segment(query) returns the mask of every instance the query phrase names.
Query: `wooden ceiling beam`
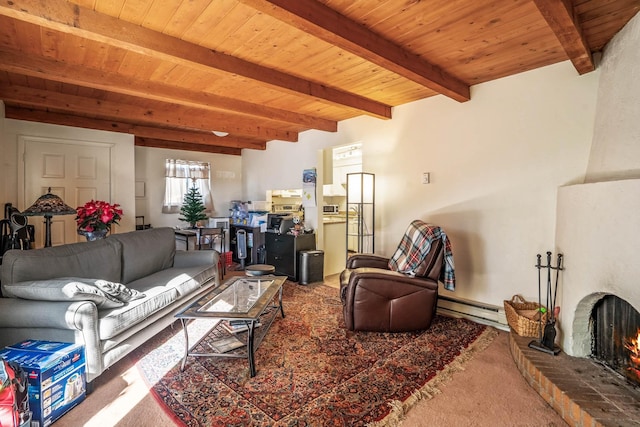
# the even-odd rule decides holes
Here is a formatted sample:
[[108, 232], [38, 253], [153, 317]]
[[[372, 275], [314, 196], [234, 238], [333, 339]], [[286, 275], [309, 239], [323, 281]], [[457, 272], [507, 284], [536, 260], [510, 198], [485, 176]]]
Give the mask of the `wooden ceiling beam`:
[[163, 34], [62, 0], [22, 0], [18, 2], [0, 2], [0, 14], [15, 19], [98, 42], [147, 56], [158, 58], [209, 72], [217, 72], [222, 71], [258, 81], [296, 95], [309, 96], [335, 105], [346, 106], [376, 117], [387, 119], [391, 118], [391, 107], [376, 101], [262, 66]]
[[138, 137], [142, 137], [150, 139], [155, 139], [206, 145], [220, 146], [234, 148], [246, 148], [262, 150], [266, 150], [266, 141], [258, 141], [245, 138], [239, 138], [229, 135], [225, 137], [219, 137], [211, 133], [189, 132], [164, 128], [141, 126], [133, 126], [130, 132]]
[[202, 152], [232, 155], [241, 155], [241, 149], [237, 148], [233, 148], [212, 146], [180, 142], [170, 141], [136, 136], [134, 144], [137, 146], [157, 148], [182, 150]]
[[470, 86], [441, 68], [406, 50], [392, 42], [369, 30], [363, 25], [348, 18], [334, 10], [315, 0], [239, 0], [240, 2], [316, 37], [350, 52], [408, 79], [460, 102], [468, 101], [470, 97]]
[[219, 114], [209, 111], [202, 111], [202, 114], [195, 114], [191, 109], [173, 104], [167, 104], [153, 107], [121, 103], [77, 96], [50, 91], [35, 89], [0, 82], [0, 99], [27, 106], [52, 109], [59, 111], [67, 111], [71, 113], [78, 111], [108, 120], [134, 121], [165, 127], [196, 129], [209, 132], [213, 130], [228, 132], [236, 136], [241, 135], [266, 140], [271, 140], [275, 139], [292, 142], [296, 142], [298, 137], [297, 132], [285, 131], [253, 125], [247, 125], [245, 121], [240, 120], [229, 115]]
[[27, 107], [10, 103], [5, 100], [5, 116], [10, 119], [39, 122], [44, 123], [67, 126], [89, 129], [108, 131], [124, 133], [131, 133], [132, 124], [119, 121], [113, 121], [86, 117], [69, 114], [62, 114], [34, 108]]
[[208, 93], [197, 92], [171, 85], [133, 78], [77, 65], [63, 63], [45, 58], [25, 55], [19, 51], [0, 47], [0, 55], [3, 59], [0, 63], [0, 70], [44, 79], [59, 82], [79, 85], [96, 89], [165, 102], [169, 102], [202, 109], [220, 112], [233, 112], [246, 115], [249, 120], [255, 117], [283, 122], [325, 131], [337, 132], [337, 121], [329, 120], [224, 97]]
[[5, 116], [10, 119], [30, 121], [83, 128], [132, 134], [137, 137], [146, 138], [152, 140], [174, 141], [178, 144], [186, 143], [201, 146], [206, 153], [208, 148], [213, 147], [240, 149], [246, 148], [262, 150], [266, 149], [266, 141], [260, 141], [238, 138], [230, 136], [221, 138], [212, 134], [208, 135], [200, 132], [190, 132], [179, 130], [141, 126], [118, 121], [110, 121], [74, 115], [63, 114], [47, 111], [21, 107], [8, 104], [5, 108]]
[[595, 67], [592, 55], [584, 35], [576, 13], [575, 13], [572, 0], [534, 0], [534, 3], [554, 33], [576, 69], [580, 75], [593, 71]]

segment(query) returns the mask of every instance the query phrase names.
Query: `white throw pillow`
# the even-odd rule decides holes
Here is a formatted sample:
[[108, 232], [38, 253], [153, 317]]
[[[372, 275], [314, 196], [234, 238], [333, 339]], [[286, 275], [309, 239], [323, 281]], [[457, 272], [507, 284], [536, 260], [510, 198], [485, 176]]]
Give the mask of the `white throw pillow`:
[[10, 296], [32, 300], [57, 301], [93, 301], [99, 309], [105, 309], [122, 307], [125, 303], [104, 292], [94, 284], [97, 279], [66, 277], [47, 280], [30, 281], [20, 282], [3, 286], [6, 296]]

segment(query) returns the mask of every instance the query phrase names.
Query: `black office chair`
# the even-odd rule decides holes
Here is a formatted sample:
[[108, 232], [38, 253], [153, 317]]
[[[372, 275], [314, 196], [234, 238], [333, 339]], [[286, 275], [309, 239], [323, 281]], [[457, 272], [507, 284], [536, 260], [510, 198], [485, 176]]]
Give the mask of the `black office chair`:
[[33, 226], [28, 224], [27, 217], [21, 214], [17, 209], [12, 207], [11, 204], [5, 204], [5, 218], [0, 221], [0, 263], [1, 265], [3, 253], [11, 249], [15, 249], [26, 250], [31, 249], [35, 239]]
[[3, 255], [7, 250], [11, 249], [12, 244], [11, 239], [12, 236], [10, 224], [10, 219], [2, 219], [0, 222], [0, 264]]

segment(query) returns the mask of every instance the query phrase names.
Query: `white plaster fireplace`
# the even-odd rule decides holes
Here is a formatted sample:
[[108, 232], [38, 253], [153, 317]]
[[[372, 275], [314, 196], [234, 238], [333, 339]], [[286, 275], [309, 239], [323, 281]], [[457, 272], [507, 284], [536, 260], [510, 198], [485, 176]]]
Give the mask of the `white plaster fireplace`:
[[589, 323], [594, 304], [608, 294], [622, 298], [640, 312], [640, 179], [621, 180], [590, 183], [561, 187], [558, 192], [556, 236], [557, 252], [564, 254], [564, 270], [561, 276], [558, 304], [561, 308], [558, 324], [559, 328], [558, 343], [567, 354], [578, 357], [585, 357], [591, 354], [591, 332]]
[[601, 64], [597, 67], [600, 75], [594, 131], [590, 155], [583, 184], [560, 187], [557, 194], [556, 230], [556, 251], [564, 254], [564, 270], [561, 275], [558, 302], [560, 307], [558, 343], [567, 354], [578, 357], [585, 357], [591, 354], [591, 341], [590, 320], [594, 305], [607, 295], [615, 295], [640, 312], [640, 119], [640, 80], [637, 75], [640, 62], [640, 12], [613, 39], [605, 48]]

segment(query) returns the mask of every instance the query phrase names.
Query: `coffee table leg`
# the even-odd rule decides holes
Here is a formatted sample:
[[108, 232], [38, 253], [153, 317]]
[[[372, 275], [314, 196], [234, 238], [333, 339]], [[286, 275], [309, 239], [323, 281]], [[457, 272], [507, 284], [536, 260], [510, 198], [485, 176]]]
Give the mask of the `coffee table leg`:
[[249, 365], [250, 373], [250, 377], [254, 377], [256, 374], [254, 355], [254, 337], [255, 321], [251, 321], [248, 330], [248, 336], [247, 340]]
[[183, 371], [185, 367], [187, 358], [189, 351], [189, 343], [187, 325], [187, 320], [183, 318], [180, 318], [183, 329], [185, 338], [185, 349], [184, 354], [181, 365], [181, 371]]
[[283, 291], [283, 287], [280, 287], [279, 292], [279, 305], [282, 317], [283, 319], [285, 316], [285, 314], [283, 308], [282, 299]]

